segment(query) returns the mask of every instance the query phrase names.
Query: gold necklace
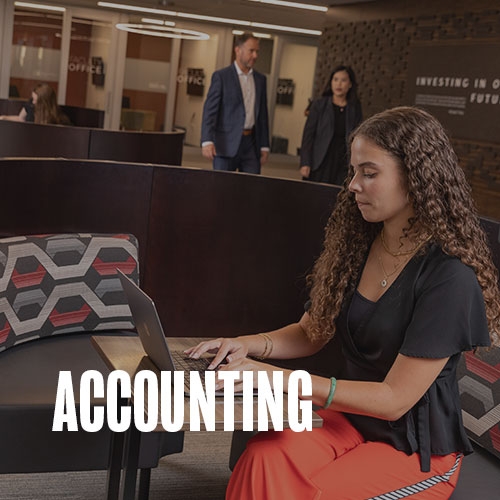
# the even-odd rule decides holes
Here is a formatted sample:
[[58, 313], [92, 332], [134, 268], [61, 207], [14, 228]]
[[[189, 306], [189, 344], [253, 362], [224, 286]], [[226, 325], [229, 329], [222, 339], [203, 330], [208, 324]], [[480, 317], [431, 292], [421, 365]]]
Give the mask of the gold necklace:
[[390, 277], [396, 273], [400, 267], [403, 261], [398, 261], [398, 263], [394, 265], [394, 269], [392, 272], [388, 273], [386, 271], [381, 257], [379, 253], [377, 251], [377, 258], [381, 268], [384, 278], [380, 281], [380, 285], [384, 288], [388, 285], [388, 281]]
[[409, 255], [414, 253], [424, 244], [428, 241], [429, 241], [431, 237], [430, 235], [421, 241], [412, 249], [408, 251], [405, 251], [393, 252], [389, 249], [387, 244], [385, 240], [384, 232], [384, 228], [383, 227], [380, 233], [380, 237], [384, 250], [389, 254], [394, 257], [404, 256]]
[[[407, 257], [400, 261], [398, 260], [397, 264], [394, 265], [394, 270], [388, 274], [386, 271], [382, 259], [379, 253], [377, 251], [377, 258], [379, 262], [384, 278], [380, 281], [380, 285], [384, 288], [388, 285], [388, 281], [390, 277], [396, 273], [403, 263], [407, 262], [413, 257], [408, 257], [411, 254], [416, 254], [421, 247], [430, 240], [431, 235], [420, 242], [411, 252], [407, 252], [399, 254], [392, 254], [391, 252], [387, 252], [392, 256], [397, 257], [405, 255]], [[382, 229], [381, 236], [382, 244], [384, 240], [382, 236], [383, 231]], [[387, 249], [384, 244], [384, 249], [387, 250]]]

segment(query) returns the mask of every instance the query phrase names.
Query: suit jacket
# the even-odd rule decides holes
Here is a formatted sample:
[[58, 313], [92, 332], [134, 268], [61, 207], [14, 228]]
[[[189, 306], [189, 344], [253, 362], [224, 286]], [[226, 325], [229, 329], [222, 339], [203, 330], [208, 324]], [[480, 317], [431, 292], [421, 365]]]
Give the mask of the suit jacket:
[[[318, 169], [326, 154], [335, 130], [334, 115], [331, 108], [332, 96], [325, 96], [316, 100], [312, 103], [308, 117], [304, 128], [301, 147], [301, 153], [300, 166], [310, 166], [312, 171]], [[345, 110], [346, 114], [346, 137], [362, 122], [362, 114], [360, 102], [357, 100], [348, 103]]]
[[[203, 110], [201, 137], [201, 142], [212, 141], [215, 145], [216, 151], [218, 156], [234, 157], [237, 153], [241, 141], [245, 118], [244, 102], [238, 75], [235, 67], [233, 63], [229, 66], [214, 72]], [[269, 136], [267, 103], [266, 76], [253, 70], [255, 86], [255, 132], [256, 146], [259, 156], [261, 147], [269, 147]]]

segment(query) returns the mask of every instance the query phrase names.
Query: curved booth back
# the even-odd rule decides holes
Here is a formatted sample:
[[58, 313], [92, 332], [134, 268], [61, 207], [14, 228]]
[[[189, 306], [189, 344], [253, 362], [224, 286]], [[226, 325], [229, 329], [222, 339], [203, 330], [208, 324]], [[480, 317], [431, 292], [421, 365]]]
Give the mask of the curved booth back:
[[[103, 128], [104, 124], [104, 111], [96, 109], [86, 108], [74, 106], [61, 105], [60, 108], [68, 117], [72, 125], [79, 127]], [[0, 115], [18, 115], [26, 101], [17, 99], [0, 99]]]
[[90, 138], [90, 129], [77, 127], [54, 125], [44, 125], [31, 123], [15, 122], [0, 120], [0, 158], [5, 157], [56, 157], [79, 158], [87, 158]]
[[0, 158], [15, 157], [48, 157], [53, 158], [60, 157], [78, 159], [94, 159], [177, 165], [182, 164], [182, 153], [184, 134], [183, 130], [168, 133], [117, 131], [80, 127], [53, 125], [46, 125], [0, 120]]
[[5, 215], [0, 221], [0, 236], [71, 232], [130, 233], [138, 237], [141, 285], [155, 299], [167, 336], [202, 336], [235, 335], [279, 326], [300, 317], [306, 299], [305, 278], [321, 248], [323, 229], [335, 200], [337, 187], [233, 173], [150, 165], [93, 161], [6, 159], [0, 161], [0, 184], [8, 187], [0, 200], [0, 211]]
[[[5, 187], [0, 202], [0, 236], [74, 232], [131, 233], [138, 237], [141, 285], [155, 299], [167, 336], [229, 336], [279, 327], [300, 317], [307, 297], [305, 279], [322, 247], [323, 231], [336, 199], [338, 188], [333, 186], [234, 173], [140, 164], [93, 161], [8, 159], [0, 161], [0, 184]], [[489, 235], [496, 265], [500, 267], [499, 222], [484, 219], [483, 223]]]
[[153, 163], [175, 165], [182, 165], [182, 152], [184, 135], [183, 131], [167, 133], [152, 132], [118, 131], [91, 129], [90, 134], [90, 139], [88, 159], [111, 159], [115, 161], [122, 161], [144, 163]]

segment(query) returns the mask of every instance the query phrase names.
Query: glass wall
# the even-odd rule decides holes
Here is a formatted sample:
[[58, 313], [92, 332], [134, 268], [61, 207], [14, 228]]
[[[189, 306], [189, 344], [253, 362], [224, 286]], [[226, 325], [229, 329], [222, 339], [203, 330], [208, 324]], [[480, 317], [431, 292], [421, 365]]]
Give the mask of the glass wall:
[[170, 62], [172, 49], [172, 40], [168, 38], [158, 37], [133, 33], [128, 33], [122, 100], [121, 120], [120, 128], [127, 130], [161, 131], [165, 129], [165, 116], [169, 81], [171, 74], [171, 66]]
[[269, 98], [274, 100], [274, 110], [272, 140], [272, 152], [298, 155], [301, 143], [303, 130], [306, 119], [305, 111], [312, 96], [317, 52], [317, 46], [308, 45], [292, 39], [283, 41], [280, 48], [279, 63], [277, 70], [277, 83], [274, 94]]
[[42, 13], [16, 7], [14, 14], [14, 24], [12, 44], [10, 77], [9, 84], [9, 97], [29, 99], [33, 88], [38, 83], [42, 81], [50, 84], [57, 93], [61, 60], [61, 45], [63, 17], [62, 13]]
[[80, 17], [73, 17], [71, 24], [70, 49], [67, 70], [67, 82], [65, 103], [68, 105], [102, 110], [106, 110], [106, 78], [110, 61], [110, 48], [112, 29], [111, 23]]
[[203, 106], [210, 83], [212, 74], [216, 69], [217, 62], [216, 58], [219, 41], [219, 34], [211, 33], [210, 39], [200, 41], [182, 40], [181, 44], [179, 64], [177, 72], [177, 97], [174, 123], [176, 127], [186, 130], [185, 143], [191, 145], [200, 145]]
[[[227, 26], [181, 22], [176, 23], [176, 28], [198, 30], [208, 34], [210, 39], [202, 40], [173, 39], [121, 31], [115, 26], [119, 23], [146, 23], [137, 16], [96, 9], [85, 9], [67, 6], [65, 12], [43, 11], [31, 8], [15, 6], [5, 17], [2, 29], [5, 34], [2, 50], [11, 57], [10, 69], [5, 60], [0, 67], [1, 97], [7, 97], [7, 83], [10, 98], [29, 99], [34, 86], [40, 82], [47, 82], [56, 90], [60, 104], [105, 110], [105, 128], [150, 131], [166, 131], [173, 127], [186, 130], [185, 144], [200, 146], [203, 107], [213, 72], [230, 64], [234, 58], [232, 29]], [[274, 144], [274, 152], [296, 154], [305, 121], [304, 112], [312, 93], [317, 46], [317, 40], [279, 34], [260, 39], [260, 53], [255, 68], [267, 76], [271, 134]]]

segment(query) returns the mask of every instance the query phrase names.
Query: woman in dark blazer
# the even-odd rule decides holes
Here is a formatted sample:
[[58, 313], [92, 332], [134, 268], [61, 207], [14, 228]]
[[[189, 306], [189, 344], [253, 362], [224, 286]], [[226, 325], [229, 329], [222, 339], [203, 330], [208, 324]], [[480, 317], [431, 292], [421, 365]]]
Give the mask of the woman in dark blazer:
[[321, 97], [312, 103], [304, 129], [301, 148], [300, 171], [303, 178], [311, 181], [342, 185], [347, 175], [347, 137], [362, 121], [361, 105], [357, 96], [357, 85], [354, 72], [350, 67], [341, 65], [336, 67], [331, 74], [325, 89]]

